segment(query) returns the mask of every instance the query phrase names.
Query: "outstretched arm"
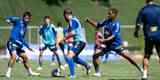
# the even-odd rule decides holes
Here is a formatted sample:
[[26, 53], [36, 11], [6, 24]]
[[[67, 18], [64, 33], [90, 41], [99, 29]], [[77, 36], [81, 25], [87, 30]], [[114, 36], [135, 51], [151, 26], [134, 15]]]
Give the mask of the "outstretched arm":
[[86, 22], [87, 22], [93, 26], [93, 27], [97, 27], [97, 22], [88, 18], [86, 18]]

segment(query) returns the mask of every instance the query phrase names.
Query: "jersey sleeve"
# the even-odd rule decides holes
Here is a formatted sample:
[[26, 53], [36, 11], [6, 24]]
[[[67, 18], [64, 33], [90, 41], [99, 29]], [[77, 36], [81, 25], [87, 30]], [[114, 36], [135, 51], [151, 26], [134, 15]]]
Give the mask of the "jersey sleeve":
[[112, 35], [115, 36], [119, 33], [120, 27], [120, 23], [118, 22], [116, 22], [115, 25], [112, 30]]
[[103, 21], [98, 21], [97, 24], [97, 28], [100, 28], [104, 26], [105, 20], [101, 20]]
[[136, 21], [136, 25], [140, 25], [141, 24], [143, 20], [142, 21], [143, 17], [143, 8], [139, 11]]
[[21, 18], [13, 16], [9, 16], [5, 18], [5, 21], [9, 23], [15, 22], [16, 21], [20, 19]]

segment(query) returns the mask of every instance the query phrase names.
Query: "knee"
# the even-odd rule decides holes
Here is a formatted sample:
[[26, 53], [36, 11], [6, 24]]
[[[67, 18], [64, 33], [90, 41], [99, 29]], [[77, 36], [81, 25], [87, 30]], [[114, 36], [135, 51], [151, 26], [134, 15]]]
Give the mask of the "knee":
[[93, 61], [98, 59], [100, 57], [96, 54], [94, 54], [92, 58], [93, 58]]

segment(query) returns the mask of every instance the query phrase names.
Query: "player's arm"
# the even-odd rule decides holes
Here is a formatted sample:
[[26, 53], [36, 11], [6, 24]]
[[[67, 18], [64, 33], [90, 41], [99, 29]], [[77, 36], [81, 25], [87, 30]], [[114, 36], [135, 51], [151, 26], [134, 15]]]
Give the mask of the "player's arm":
[[7, 24], [11, 24], [20, 18], [18, 17], [13, 16], [9, 16], [5, 18], [5, 22], [9, 23]]
[[22, 40], [24, 41], [22, 41], [24, 46], [29, 50], [32, 51], [34, 50], [30, 47], [25, 39]]
[[134, 33], [134, 37], [138, 38], [139, 36], [139, 34], [138, 34], [141, 26], [142, 24], [143, 12], [142, 13], [143, 8], [138, 14], [136, 21], [135, 32]]
[[85, 21], [92, 25], [93, 27], [97, 27], [97, 22], [88, 18], [87, 17]]
[[120, 24], [117, 22], [115, 26], [113, 27], [112, 31], [111, 35], [112, 33], [112, 35], [105, 39], [100, 40], [103, 42], [107, 42], [113, 40], [116, 35], [119, 34]]

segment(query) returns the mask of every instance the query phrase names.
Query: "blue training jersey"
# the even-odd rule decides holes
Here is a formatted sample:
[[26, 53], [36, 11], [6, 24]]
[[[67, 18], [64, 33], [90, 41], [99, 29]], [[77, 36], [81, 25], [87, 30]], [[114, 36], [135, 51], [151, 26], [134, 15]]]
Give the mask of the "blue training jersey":
[[19, 17], [13, 16], [8, 16], [7, 18], [6, 16], [6, 21], [10, 23], [12, 23], [13, 26], [10, 33], [10, 38], [9, 39], [14, 41], [18, 43], [23, 46], [29, 47], [27, 43], [26, 44], [25, 35], [27, 31], [27, 24], [24, 20]]
[[49, 45], [55, 45], [56, 44], [56, 40], [57, 32], [55, 26], [52, 24], [48, 24], [50, 25], [42, 25], [41, 29], [40, 29], [39, 33], [42, 37], [42, 40], [44, 44]]
[[108, 20], [101, 21], [97, 23], [97, 27], [103, 28], [103, 34], [105, 39], [112, 35], [114, 36], [114, 39], [110, 41], [108, 42], [110, 43], [107, 42], [108, 45], [113, 45], [117, 46], [122, 45], [122, 40], [120, 34], [120, 24], [118, 20], [113, 20], [115, 21], [111, 20], [107, 19]]
[[143, 24], [143, 29], [145, 37], [153, 36], [157, 36], [157, 38], [160, 34], [160, 6], [156, 4], [148, 4], [142, 8], [139, 12], [136, 22], [136, 26], [137, 25]]
[[74, 35], [73, 40], [74, 41], [80, 41], [85, 42], [85, 38], [83, 37], [85, 37], [83, 33], [81, 24], [79, 20], [75, 17], [73, 17], [69, 23], [69, 28]]

